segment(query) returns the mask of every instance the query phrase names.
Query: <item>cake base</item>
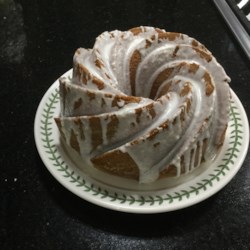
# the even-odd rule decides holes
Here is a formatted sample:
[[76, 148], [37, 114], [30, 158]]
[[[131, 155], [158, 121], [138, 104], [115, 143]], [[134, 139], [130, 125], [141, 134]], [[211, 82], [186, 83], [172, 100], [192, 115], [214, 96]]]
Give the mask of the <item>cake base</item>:
[[80, 155], [74, 150], [66, 144], [64, 140], [60, 138], [60, 145], [67, 156], [78, 169], [91, 178], [105, 185], [111, 186], [115, 188], [133, 191], [154, 191], [174, 187], [189, 181], [195, 178], [205, 171], [206, 171], [215, 159], [201, 163], [199, 167], [190, 172], [186, 174], [182, 174], [181, 176], [177, 177], [171, 177], [163, 178], [159, 179], [152, 183], [140, 183], [136, 180], [117, 176], [106, 173], [84, 162]]

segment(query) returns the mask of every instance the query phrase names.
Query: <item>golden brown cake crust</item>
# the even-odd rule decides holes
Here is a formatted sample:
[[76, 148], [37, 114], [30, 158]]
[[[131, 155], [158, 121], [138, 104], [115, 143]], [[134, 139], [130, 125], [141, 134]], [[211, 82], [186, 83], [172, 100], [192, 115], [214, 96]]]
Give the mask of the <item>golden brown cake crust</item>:
[[97, 158], [92, 159], [92, 161], [95, 167], [99, 169], [108, 173], [123, 177], [135, 179], [139, 180], [139, 171], [137, 165], [134, 161], [129, 155], [128, 153], [124, 153], [120, 150], [116, 150], [116, 151], [111, 152], [101, 156]]

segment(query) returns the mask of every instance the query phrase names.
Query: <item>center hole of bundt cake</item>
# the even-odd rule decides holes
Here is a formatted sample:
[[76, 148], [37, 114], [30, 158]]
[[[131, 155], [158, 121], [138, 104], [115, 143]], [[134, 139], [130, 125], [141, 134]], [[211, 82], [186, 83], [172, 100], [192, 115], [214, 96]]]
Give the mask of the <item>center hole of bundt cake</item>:
[[125, 85], [118, 85], [118, 89], [123, 93], [131, 98], [135, 99], [140, 98], [144, 98], [154, 100], [158, 99], [161, 95], [166, 94], [166, 92], [164, 93], [163, 94], [164, 90], [159, 93], [157, 93], [157, 90], [152, 90], [148, 93], [142, 89], [143, 90], [139, 89], [138, 90], [138, 86], [141, 86], [146, 88], [146, 84], [137, 84], [137, 86], [136, 86], [132, 84], [128, 85], [124, 84]]

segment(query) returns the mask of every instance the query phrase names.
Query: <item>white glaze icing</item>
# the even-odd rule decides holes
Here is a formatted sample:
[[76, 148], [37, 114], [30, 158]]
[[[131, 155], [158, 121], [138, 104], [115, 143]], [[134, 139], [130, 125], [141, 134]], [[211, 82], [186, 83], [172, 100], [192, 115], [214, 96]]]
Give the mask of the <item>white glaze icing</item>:
[[[118, 150], [124, 153], [128, 153], [139, 169], [140, 174], [139, 179], [141, 183], [148, 183], [157, 180], [160, 172], [170, 165], [175, 165], [177, 176], [191, 172], [199, 165], [204, 157], [208, 160], [216, 157], [228, 120], [229, 96], [228, 77], [222, 67], [205, 47], [194, 39], [182, 34], [174, 34], [150, 27], [140, 27], [140, 31], [137, 35], [130, 31], [123, 32], [119, 31], [105, 32], [98, 37], [92, 50], [78, 49], [74, 57], [74, 68], [73, 79], [61, 79], [60, 91], [61, 101], [61, 114], [60, 121], [61, 131], [68, 145], [71, 145], [72, 131], [79, 147], [79, 152], [86, 164], [91, 164], [92, 159]], [[131, 64], [132, 58], [138, 60], [134, 66], [134, 86], [131, 80]], [[115, 130], [111, 131], [108, 126], [113, 122]], [[79, 70], [80, 65], [86, 69], [87, 73]], [[207, 147], [203, 155], [202, 151], [206, 140]], [[129, 101], [128, 99], [131, 95], [138, 96]], [[93, 129], [93, 118], [97, 123]], [[182, 92], [184, 88], [188, 89], [187, 93]], [[93, 136], [97, 142], [96, 146], [93, 140]], [[163, 125], [167, 123], [167, 130]], [[99, 84], [95, 83], [98, 78]], [[99, 126], [99, 132], [96, 131]]]

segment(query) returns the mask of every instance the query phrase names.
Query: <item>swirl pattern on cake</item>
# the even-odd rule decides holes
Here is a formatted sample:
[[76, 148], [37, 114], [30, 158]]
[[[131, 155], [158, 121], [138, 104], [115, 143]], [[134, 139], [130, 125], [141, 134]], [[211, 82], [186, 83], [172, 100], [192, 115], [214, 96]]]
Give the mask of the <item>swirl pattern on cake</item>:
[[230, 93], [228, 84], [230, 80], [222, 67], [204, 45], [184, 34], [169, 32], [161, 29], [150, 27], [137, 27], [125, 32], [119, 31], [105, 32], [97, 38], [93, 49], [78, 49], [74, 56], [72, 78], [60, 78], [60, 84], [61, 116], [55, 119], [61, 135], [67, 145], [79, 153], [84, 163], [111, 174], [138, 180], [143, 183], [148, 183], [164, 177], [184, 175], [199, 167], [203, 161], [211, 160], [217, 155], [224, 140], [228, 119]]

